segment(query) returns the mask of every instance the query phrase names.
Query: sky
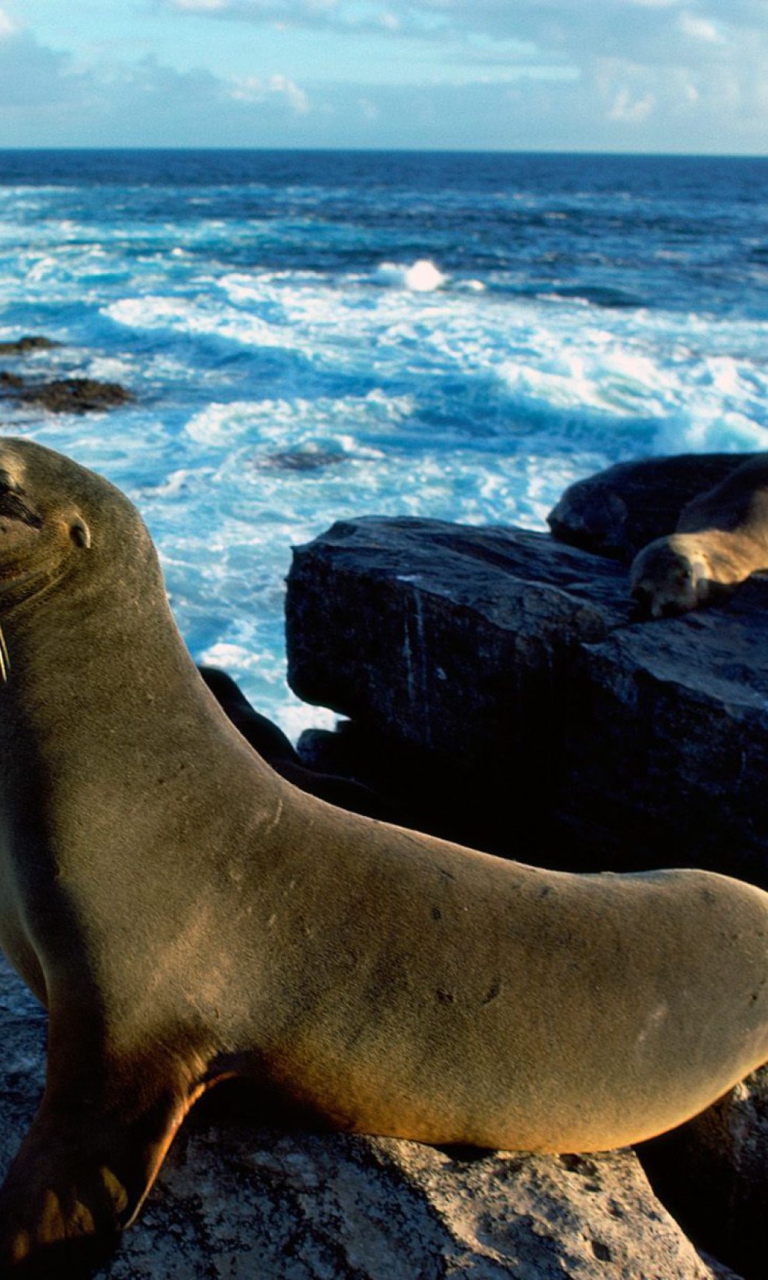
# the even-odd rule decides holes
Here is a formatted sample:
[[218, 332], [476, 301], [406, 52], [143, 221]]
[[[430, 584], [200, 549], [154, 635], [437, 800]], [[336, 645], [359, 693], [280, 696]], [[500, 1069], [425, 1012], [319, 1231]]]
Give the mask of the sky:
[[75, 0], [0, 0], [0, 147], [294, 147], [597, 151], [768, 155], [768, 0]]

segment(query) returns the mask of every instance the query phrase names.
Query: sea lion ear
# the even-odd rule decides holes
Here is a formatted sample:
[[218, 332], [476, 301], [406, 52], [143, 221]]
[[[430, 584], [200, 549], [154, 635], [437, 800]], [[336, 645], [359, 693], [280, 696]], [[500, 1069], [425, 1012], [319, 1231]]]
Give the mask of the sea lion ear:
[[73, 541], [77, 546], [85, 549], [89, 549], [91, 545], [91, 533], [88, 525], [82, 517], [77, 517], [72, 523], [70, 527], [70, 535]]

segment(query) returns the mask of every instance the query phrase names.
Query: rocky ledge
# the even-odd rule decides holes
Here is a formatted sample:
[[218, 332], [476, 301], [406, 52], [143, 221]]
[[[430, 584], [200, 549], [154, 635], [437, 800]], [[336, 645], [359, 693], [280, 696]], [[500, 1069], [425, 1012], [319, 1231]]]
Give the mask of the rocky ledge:
[[739, 875], [768, 888], [768, 580], [758, 574], [721, 606], [654, 623], [636, 619], [624, 563], [583, 548], [610, 543], [611, 557], [632, 558], [642, 524], [642, 542], [673, 530], [680, 503], [743, 460], [731, 458], [669, 460], [675, 499], [670, 503], [661, 461], [614, 469], [569, 492], [552, 515], [557, 530], [582, 546], [568, 545], [550, 535], [503, 528], [469, 528], [425, 520], [364, 518], [342, 522], [308, 545], [296, 549], [288, 583], [287, 626], [290, 683], [299, 696], [351, 718], [336, 735], [311, 733], [299, 745], [307, 761], [333, 772], [349, 772], [391, 797], [414, 824], [486, 849], [555, 867], [630, 869], [691, 864]]

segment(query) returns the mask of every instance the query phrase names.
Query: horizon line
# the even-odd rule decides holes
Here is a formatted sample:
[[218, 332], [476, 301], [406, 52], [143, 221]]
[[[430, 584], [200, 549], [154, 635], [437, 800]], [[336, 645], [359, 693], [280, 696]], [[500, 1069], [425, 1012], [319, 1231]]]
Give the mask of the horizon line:
[[542, 155], [547, 156], [655, 159], [768, 160], [768, 153], [740, 152], [655, 151], [576, 148], [569, 149], [532, 147], [506, 148], [491, 147], [469, 148], [398, 146], [381, 146], [369, 147], [334, 145], [320, 146], [302, 146], [238, 145], [230, 144], [197, 146], [189, 144], [134, 145], [126, 144], [45, 145], [36, 144], [31, 146], [15, 145], [0, 145], [0, 155], [37, 152], [152, 153], [185, 152], [194, 153], [223, 152], [319, 154], [398, 155], [432, 155], [507, 156]]

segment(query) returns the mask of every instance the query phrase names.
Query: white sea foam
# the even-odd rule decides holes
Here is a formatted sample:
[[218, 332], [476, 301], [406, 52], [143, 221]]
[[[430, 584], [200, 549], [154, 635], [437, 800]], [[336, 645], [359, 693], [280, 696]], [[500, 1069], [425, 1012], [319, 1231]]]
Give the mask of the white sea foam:
[[179, 299], [172, 296], [150, 296], [138, 298], [123, 299], [104, 308], [104, 315], [119, 323], [135, 329], [165, 329], [192, 334], [217, 336], [234, 340], [240, 343], [261, 347], [294, 348], [297, 342], [296, 334], [264, 320], [254, 314], [219, 305], [215, 301], [203, 296], [193, 299]]
[[393, 262], [382, 262], [377, 269], [375, 275], [377, 282], [406, 289], [415, 292], [431, 292], [440, 288], [447, 281], [447, 277], [430, 260], [420, 259], [410, 265]]
[[[413, 396], [388, 396], [377, 388], [365, 396], [338, 398], [320, 397], [311, 401], [305, 398], [219, 403], [211, 404], [193, 416], [185, 427], [186, 434], [199, 443], [228, 449], [235, 441], [248, 437], [259, 446], [297, 446], [310, 437], [317, 443], [334, 441], [342, 449], [366, 446], [359, 438], [367, 426], [390, 427], [404, 422], [413, 411]], [[355, 428], [355, 437], [349, 434], [350, 425]], [[372, 455], [378, 458], [380, 454], [375, 449]], [[371, 456], [370, 447], [365, 451]]]

